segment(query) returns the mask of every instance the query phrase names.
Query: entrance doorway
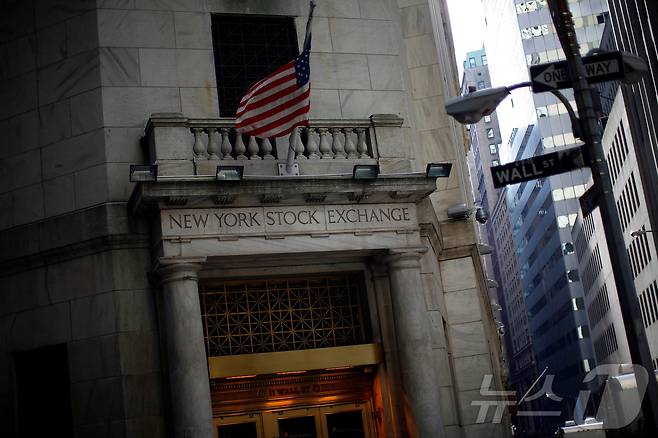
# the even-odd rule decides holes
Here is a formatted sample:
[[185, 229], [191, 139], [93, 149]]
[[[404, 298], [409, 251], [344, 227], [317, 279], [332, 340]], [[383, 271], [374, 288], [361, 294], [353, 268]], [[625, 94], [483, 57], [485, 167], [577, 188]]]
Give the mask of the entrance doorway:
[[365, 402], [301, 408], [295, 409], [279, 409], [250, 414], [221, 417], [215, 419], [217, 438], [371, 438], [375, 436], [372, 419], [370, 402]]
[[381, 346], [372, 342], [363, 271], [324, 274], [267, 278], [235, 279], [209, 279], [200, 284], [200, 300], [209, 366], [213, 415], [217, 438], [375, 438], [377, 426], [373, 420], [372, 408], [381, 404], [380, 398], [374, 398], [378, 365], [382, 360]]

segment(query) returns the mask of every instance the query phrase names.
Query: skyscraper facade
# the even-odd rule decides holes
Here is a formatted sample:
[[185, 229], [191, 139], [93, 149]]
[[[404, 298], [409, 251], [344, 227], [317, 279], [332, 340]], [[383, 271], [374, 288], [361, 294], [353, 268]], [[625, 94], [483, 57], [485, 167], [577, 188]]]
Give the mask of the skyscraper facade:
[[[654, 234], [648, 230], [652, 229], [651, 215], [654, 192], [651, 185], [656, 173], [655, 164], [651, 162], [651, 147], [647, 148], [646, 139], [651, 135], [652, 123], [638, 123], [637, 119], [650, 110], [651, 103], [641, 99], [641, 91], [653, 83], [650, 71], [648, 76], [639, 84], [628, 86], [613, 81], [597, 85], [601, 102], [600, 123], [603, 133], [602, 142], [613, 185], [613, 191], [624, 236], [624, 242], [631, 267], [641, 314], [641, 321], [646, 332], [654, 367], [658, 367], [658, 268]], [[596, 207], [590, 212], [580, 212], [573, 234], [577, 249], [596, 359], [598, 364], [622, 364], [631, 362], [618, 295], [611, 265], [600, 212]], [[617, 50], [618, 39], [614, 37], [621, 29], [613, 27], [613, 21], [607, 21], [601, 46], [605, 50]], [[646, 171], [651, 169], [653, 174], [647, 177]], [[642, 52], [640, 56], [645, 57], [648, 53]], [[642, 29], [637, 27], [631, 33]]]
[[[556, 375], [553, 388], [568, 398], [576, 394], [581, 378], [594, 365], [594, 360], [578, 267], [571, 231], [576, 219], [579, 206], [577, 198], [587, 189], [588, 171], [577, 171], [510, 187], [508, 193], [511, 222], [517, 246], [519, 269], [527, 307], [533, 349], [539, 371], [548, 366], [548, 373]], [[528, 79], [529, 66], [560, 60], [564, 57], [545, 0], [529, 1], [483, 1], [488, 24], [502, 17], [510, 26], [501, 29], [499, 20], [496, 25], [497, 38], [487, 39], [487, 49], [494, 86], [501, 86]], [[566, 108], [549, 93], [529, 95], [515, 92], [499, 113], [500, 117], [517, 119], [517, 129], [510, 141], [509, 160], [525, 158], [575, 146], [577, 142], [572, 133], [570, 120]], [[582, 54], [599, 47], [607, 6], [604, 0], [570, 1]], [[575, 106], [572, 92], [564, 89], [566, 98]], [[514, 70], [507, 74], [509, 64]], [[503, 125], [510, 126], [510, 121], [504, 121]]]
[[[658, 5], [655, 1], [637, 0], [608, 0], [610, 19], [616, 48], [641, 57], [647, 62], [649, 70], [639, 83], [631, 85], [622, 85], [621, 89], [628, 116], [628, 130], [635, 146], [638, 163], [638, 175], [644, 183], [644, 195], [647, 201], [648, 225], [654, 230], [658, 229], [658, 192], [654, 189], [658, 184], [658, 101], [656, 97], [658, 93]], [[654, 254], [658, 249], [658, 238], [651, 243]]]

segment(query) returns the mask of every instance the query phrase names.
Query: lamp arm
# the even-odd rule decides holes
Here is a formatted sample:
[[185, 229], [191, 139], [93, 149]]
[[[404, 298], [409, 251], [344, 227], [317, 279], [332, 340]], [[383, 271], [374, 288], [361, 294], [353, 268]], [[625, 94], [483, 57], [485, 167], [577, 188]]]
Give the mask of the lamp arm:
[[569, 117], [572, 125], [572, 130], [575, 138], [581, 138], [580, 121], [576, 115], [573, 108], [568, 100], [560, 91], [556, 90], [550, 90], [551, 94], [552, 94], [564, 105], [568, 112]]
[[527, 82], [523, 82], [509, 86], [507, 87], [508, 91], [511, 91], [519, 88], [530, 87], [532, 86], [532, 82], [528, 81]]

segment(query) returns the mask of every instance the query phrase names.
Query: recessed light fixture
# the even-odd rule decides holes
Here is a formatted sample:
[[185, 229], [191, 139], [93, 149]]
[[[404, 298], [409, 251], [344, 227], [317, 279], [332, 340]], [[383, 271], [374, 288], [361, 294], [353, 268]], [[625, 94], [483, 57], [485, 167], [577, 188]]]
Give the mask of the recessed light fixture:
[[426, 169], [426, 174], [428, 178], [438, 178], [440, 177], [445, 178], [449, 177], [451, 171], [452, 163], [428, 163]]
[[129, 176], [131, 182], [148, 182], [157, 181], [157, 173], [158, 165], [130, 165], [130, 169]]
[[239, 181], [243, 179], [243, 166], [217, 166], [216, 173], [216, 181]]
[[378, 178], [379, 172], [379, 165], [355, 165], [353, 168], [353, 179], [357, 180], [374, 179]]

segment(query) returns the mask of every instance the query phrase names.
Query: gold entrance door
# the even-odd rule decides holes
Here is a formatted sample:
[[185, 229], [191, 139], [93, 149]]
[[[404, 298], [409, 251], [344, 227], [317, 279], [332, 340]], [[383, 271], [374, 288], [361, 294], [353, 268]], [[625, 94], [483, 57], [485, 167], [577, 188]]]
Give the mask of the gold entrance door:
[[375, 437], [370, 412], [370, 403], [350, 403], [352, 404], [333, 405], [309, 408], [269, 411], [263, 413], [264, 438], [370, 438]]

